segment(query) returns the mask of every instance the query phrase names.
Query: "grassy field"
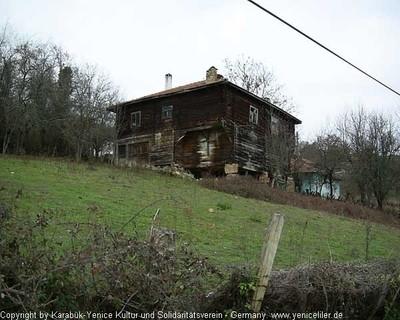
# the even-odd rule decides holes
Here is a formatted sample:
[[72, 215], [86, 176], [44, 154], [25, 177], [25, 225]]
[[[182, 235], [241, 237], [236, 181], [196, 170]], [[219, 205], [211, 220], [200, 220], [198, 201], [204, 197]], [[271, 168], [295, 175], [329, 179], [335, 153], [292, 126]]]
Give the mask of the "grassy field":
[[[4, 157], [0, 158], [0, 201], [13, 207], [15, 215], [22, 216], [27, 213], [34, 216], [45, 211], [58, 221], [71, 222], [99, 222], [109, 225], [112, 230], [122, 230], [128, 234], [138, 232], [140, 237], [145, 237], [151, 227], [154, 214], [159, 207], [161, 211], [154, 225], [172, 228], [177, 234], [178, 245], [188, 244], [196, 251], [205, 255], [219, 266], [235, 263], [258, 262], [265, 231], [272, 213], [278, 211], [285, 213], [285, 224], [275, 263], [275, 268], [285, 268], [302, 263], [322, 260], [345, 261], [365, 259], [367, 242], [369, 257], [400, 257], [400, 230], [397, 228], [354, 220], [321, 212], [274, 204], [225, 194], [200, 187], [196, 181], [188, 181], [163, 175], [147, 170], [120, 168], [97, 165], [93, 166], [54, 159]], [[55, 233], [54, 239], [62, 239], [62, 235], [68, 225], [51, 230]]]

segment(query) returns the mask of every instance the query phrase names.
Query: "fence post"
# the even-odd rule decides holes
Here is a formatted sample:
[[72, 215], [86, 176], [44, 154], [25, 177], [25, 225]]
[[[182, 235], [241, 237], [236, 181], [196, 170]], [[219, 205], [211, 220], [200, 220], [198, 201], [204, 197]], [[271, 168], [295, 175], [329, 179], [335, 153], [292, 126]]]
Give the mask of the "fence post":
[[269, 279], [271, 273], [274, 260], [278, 246], [284, 223], [284, 215], [276, 211], [273, 215], [268, 227], [265, 238], [262, 250], [256, 288], [254, 294], [252, 304], [252, 308], [254, 312], [259, 312], [261, 308], [262, 302], [265, 294]]

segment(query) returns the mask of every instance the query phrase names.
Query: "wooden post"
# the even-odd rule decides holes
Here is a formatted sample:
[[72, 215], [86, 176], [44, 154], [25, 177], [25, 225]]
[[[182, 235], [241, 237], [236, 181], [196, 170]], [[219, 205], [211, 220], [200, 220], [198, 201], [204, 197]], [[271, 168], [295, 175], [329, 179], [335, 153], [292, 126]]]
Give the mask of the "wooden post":
[[265, 294], [272, 268], [275, 256], [278, 246], [284, 222], [284, 215], [276, 211], [273, 215], [268, 227], [265, 238], [262, 250], [260, 262], [260, 266], [258, 274], [258, 278], [256, 287], [253, 298], [252, 304], [252, 308], [254, 312], [259, 312], [261, 308], [262, 302]]

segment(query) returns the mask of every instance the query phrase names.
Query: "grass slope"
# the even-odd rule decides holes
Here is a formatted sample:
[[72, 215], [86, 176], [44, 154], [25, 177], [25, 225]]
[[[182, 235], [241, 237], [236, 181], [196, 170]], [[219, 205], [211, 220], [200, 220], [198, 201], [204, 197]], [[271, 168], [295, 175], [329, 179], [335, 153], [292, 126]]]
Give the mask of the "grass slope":
[[[91, 166], [53, 159], [41, 159], [6, 157], [2, 156], [0, 162], [0, 201], [12, 206], [16, 215], [30, 214], [35, 216], [45, 211], [53, 213], [57, 219], [67, 222], [81, 222], [98, 221], [108, 225], [115, 230], [123, 230], [128, 233], [138, 232], [140, 237], [145, 237], [152, 224], [153, 215], [158, 208], [162, 209], [154, 225], [172, 228], [177, 234], [178, 244], [186, 243], [220, 266], [233, 263], [258, 262], [265, 231], [272, 213], [278, 211], [285, 213], [285, 225], [275, 262], [275, 268], [283, 268], [310, 261], [314, 262], [320, 260], [346, 261], [365, 258], [367, 241], [369, 245], [368, 254], [370, 258], [379, 256], [390, 257], [399, 257], [400, 247], [400, 229], [372, 223], [357, 221], [321, 212], [302, 209], [243, 198], [214, 191], [200, 187], [196, 181], [186, 181], [146, 170], [119, 168], [104, 166]], [[55, 231], [60, 239], [68, 226], [64, 226]], [[368, 227], [370, 240], [366, 241]]]

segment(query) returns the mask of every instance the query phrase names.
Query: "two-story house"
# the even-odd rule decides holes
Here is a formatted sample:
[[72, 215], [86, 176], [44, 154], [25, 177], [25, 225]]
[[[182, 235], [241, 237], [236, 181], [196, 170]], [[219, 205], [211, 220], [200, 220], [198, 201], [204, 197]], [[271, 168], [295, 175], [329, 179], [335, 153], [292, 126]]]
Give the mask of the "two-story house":
[[[110, 111], [116, 112], [119, 120], [119, 131], [115, 150], [118, 164], [149, 163], [158, 166], [169, 165], [175, 163], [194, 172], [206, 169], [216, 172], [223, 172], [226, 165], [232, 165], [240, 171], [257, 173], [274, 171], [271, 159], [277, 159], [274, 144], [285, 144], [289, 140], [294, 143], [295, 125], [302, 124], [300, 120], [271, 103], [241, 88], [219, 75], [215, 66], [206, 71], [206, 79], [204, 80], [172, 88], [172, 75], [166, 74], [166, 87], [163, 91], [125, 102], [109, 108]], [[290, 157], [284, 160], [289, 168]], [[286, 151], [290, 153], [294, 150], [290, 147]]]

